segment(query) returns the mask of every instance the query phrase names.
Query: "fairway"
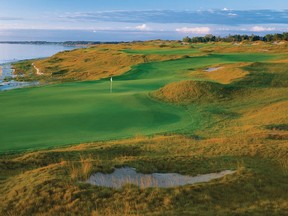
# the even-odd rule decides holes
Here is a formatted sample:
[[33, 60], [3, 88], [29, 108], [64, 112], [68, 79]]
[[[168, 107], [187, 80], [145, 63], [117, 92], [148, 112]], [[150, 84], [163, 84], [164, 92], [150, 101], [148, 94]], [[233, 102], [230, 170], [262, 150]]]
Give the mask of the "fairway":
[[[3, 94], [1, 99], [7, 102], [4, 107], [5, 115], [1, 116], [1, 151], [16, 150], [21, 150], [29, 148], [39, 148], [93, 141], [128, 137], [135, 134], [144, 135], [168, 131], [172, 131], [180, 124], [188, 125], [187, 113], [182, 108], [166, 105], [149, 99], [145, 93], [122, 93], [121, 81], [115, 88], [121, 93], [109, 93], [109, 82], [90, 82], [88, 83], [70, 84], [14, 91]], [[14, 98], [14, 102], [9, 102], [8, 98]]]
[[108, 78], [97, 81], [75, 82], [34, 88], [13, 90], [6, 92], [0, 92], [1, 109], [0, 140], [0, 152], [31, 150], [70, 144], [131, 137], [137, 135], [148, 135], [185, 130], [189, 129], [191, 135], [195, 129], [201, 128], [201, 122], [206, 121], [200, 112], [198, 106], [190, 106], [189, 109], [179, 106], [166, 104], [150, 98], [149, 93], [160, 88], [169, 83], [177, 81], [189, 79], [189, 73], [196, 69], [219, 63], [252, 62], [260, 62], [275, 59], [275, 55], [261, 54], [214, 54], [159, 62], [146, 63], [135, 66], [128, 72], [113, 79], [113, 93], [110, 93], [110, 82]]

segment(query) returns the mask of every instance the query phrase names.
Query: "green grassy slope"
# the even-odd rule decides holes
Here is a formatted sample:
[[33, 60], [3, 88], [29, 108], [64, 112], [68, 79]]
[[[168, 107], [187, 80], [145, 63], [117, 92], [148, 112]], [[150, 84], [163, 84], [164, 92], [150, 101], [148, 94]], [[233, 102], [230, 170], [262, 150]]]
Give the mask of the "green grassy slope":
[[[150, 100], [145, 93], [128, 92], [121, 87], [122, 83], [115, 83], [115, 93], [109, 94], [109, 81], [105, 82], [93, 82], [70, 84], [55, 86], [51, 86], [34, 89], [28, 89], [8, 92], [2, 95], [1, 100], [5, 101], [5, 105], [2, 107], [1, 124], [0, 128], [1, 132], [1, 151], [16, 150], [22, 150], [28, 148], [38, 148], [85, 142], [89, 141], [128, 137], [137, 134], [145, 135], [173, 130], [178, 126], [182, 124], [187, 125], [187, 113], [183, 112], [183, 108], [175, 107], [158, 102]], [[197, 114], [194, 119], [197, 123]]]
[[276, 57], [274, 55], [246, 54], [214, 54], [205, 56], [193, 57], [167, 61], [141, 64], [133, 67], [130, 71], [123, 75], [114, 78], [112, 95], [109, 91], [109, 80], [69, 83], [29, 89], [21, 89], [0, 93], [0, 100], [4, 102], [1, 106], [1, 117], [0, 134], [1, 140], [0, 151], [32, 149], [100, 140], [130, 137], [136, 134], [148, 135], [158, 133], [178, 131], [182, 128], [188, 129], [192, 134], [195, 129], [199, 129], [201, 125], [199, 121], [201, 115], [195, 107], [190, 108], [189, 115], [182, 107], [170, 105], [153, 100], [148, 97], [149, 92], [164, 86], [165, 84], [189, 78], [188, 73], [195, 69], [218, 63], [265, 61]]
[[230, 53], [228, 54], [213, 54], [200, 56], [190, 57], [174, 60], [172, 60], [142, 64], [135, 66], [128, 72], [124, 74], [119, 77], [121, 79], [146, 79], [153, 80], [157, 79], [158, 83], [159, 83], [158, 87], [165, 84], [179, 80], [185, 79], [189, 78], [188, 73], [194, 70], [199, 68], [208, 67], [209, 65], [218, 64], [241, 62], [264, 62], [268, 60], [272, 60], [280, 57], [276, 55], [262, 54], [238, 54]]

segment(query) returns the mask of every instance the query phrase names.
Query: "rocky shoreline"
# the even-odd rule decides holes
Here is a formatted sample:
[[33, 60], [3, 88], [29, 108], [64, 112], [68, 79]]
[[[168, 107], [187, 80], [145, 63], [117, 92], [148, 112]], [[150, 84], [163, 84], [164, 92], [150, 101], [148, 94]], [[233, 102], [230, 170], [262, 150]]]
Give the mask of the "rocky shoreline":
[[[28, 87], [32, 86], [36, 86], [40, 83], [38, 82], [21, 82], [14, 79], [18, 77], [15, 75], [14, 74], [14, 70], [12, 67], [11, 63], [5, 63], [0, 65], [0, 91], [10, 90], [20, 88]], [[7, 79], [9, 80], [6, 80]]]

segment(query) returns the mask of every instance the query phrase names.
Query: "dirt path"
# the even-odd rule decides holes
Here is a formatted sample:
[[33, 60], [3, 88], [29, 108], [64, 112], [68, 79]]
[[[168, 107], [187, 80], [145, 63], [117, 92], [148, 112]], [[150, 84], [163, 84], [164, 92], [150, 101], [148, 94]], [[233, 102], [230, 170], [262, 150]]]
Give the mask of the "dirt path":
[[36, 71], [37, 76], [38, 75], [42, 75], [45, 74], [41, 72], [40, 69], [35, 66], [33, 62], [32, 65], [35, 69]]

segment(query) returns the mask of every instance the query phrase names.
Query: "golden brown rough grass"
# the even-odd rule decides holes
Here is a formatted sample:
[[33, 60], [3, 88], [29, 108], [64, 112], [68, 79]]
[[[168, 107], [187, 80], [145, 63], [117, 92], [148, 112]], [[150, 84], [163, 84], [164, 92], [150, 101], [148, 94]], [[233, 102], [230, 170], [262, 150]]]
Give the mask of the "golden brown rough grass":
[[36, 61], [35, 64], [40, 70], [43, 73], [48, 76], [56, 77], [60, 79], [88, 80], [93, 80], [102, 78], [106, 77], [119, 75], [129, 70], [131, 66], [140, 63], [145, 62], [141, 55], [136, 55], [130, 56], [126, 54], [116, 50], [112, 50], [107, 51], [107, 48], [100, 48], [92, 47], [90, 48], [77, 50], [69, 52], [63, 52], [55, 55], [50, 58], [43, 60]]
[[217, 83], [205, 81], [198, 81], [191, 80], [187, 81], [183, 81], [169, 84], [158, 90], [151, 95], [161, 100], [168, 102], [180, 104], [187, 104], [193, 102], [212, 102], [221, 99], [225, 98], [226, 91], [222, 85]]
[[[64, 81], [83, 80], [96, 80], [107, 77], [120, 75], [129, 70], [135, 65], [146, 62], [168, 60], [180, 58], [184, 56], [179, 54], [171, 55], [159, 55], [151, 54], [147, 55], [141, 54], [129, 54], [122, 51], [128, 49], [139, 50], [149, 50], [157, 48], [156, 44], [163, 44], [163, 42], [152, 41], [154, 42], [140, 43], [128, 43], [112, 45], [106, 44], [92, 46], [85, 49], [76, 49], [78, 50], [60, 52], [49, 58], [42, 60], [35, 61], [34, 65], [45, 75], [47, 80], [51, 79]], [[171, 43], [169, 43], [163, 46], [171, 46]]]
[[250, 73], [242, 68], [249, 65], [252, 63], [235, 63], [233, 64], [227, 64], [223, 65], [219, 64], [210, 66], [212, 68], [217, 68], [216, 70], [209, 72], [205, 71], [204, 69], [195, 71], [194, 70], [191, 74], [191, 78], [197, 78], [206, 79], [224, 84], [228, 84], [234, 81], [236, 81], [246, 76], [246, 75]]
[[[232, 215], [231, 211], [242, 214], [246, 212], [263, 214], [268, 211], [273, 215], [282, 214], [288, 208], [286, 200], [287, 195], [284, 191], [287, 174], [287, 153], [288, 145], [284, 140], [266, 140], [262, 137], [245, 136], [219, 137], [203, 140], [196, 140], [184, 136], [174, 135], [170, 136], [159, 136], [152, 138], [141, 138], [117, 141], [92, 143], [73, 147], [35, 152], [28, 157], [17, 155], [1, 157], [1, 174], [14, 167], [15, 173], [0, 181], [0, 211], [1, 215], [132, 215], [181, 215], [183, 211], [188, 213], [195, 212], [199, 215], [204, 215], [217, 212], [217, 214]], [[106, 172], [117, 166], [130, 166], [135, 167], [142, 172], [179, 172], [185, 174], [193, 175], [227, 169], [237, 170], [237, 174], [205, 184], [193, 185], [168, 189], [141, 189], [131, 186], [127, 186], [120, 190], [117, 190], [91, 186], [81, 183], [82, 175], [72, 180], [69, 163], [80, 163], [77, 167], [81, 173], [86, 170], [85, 165], [88, 161], [91, 165], [93, 170]]]

